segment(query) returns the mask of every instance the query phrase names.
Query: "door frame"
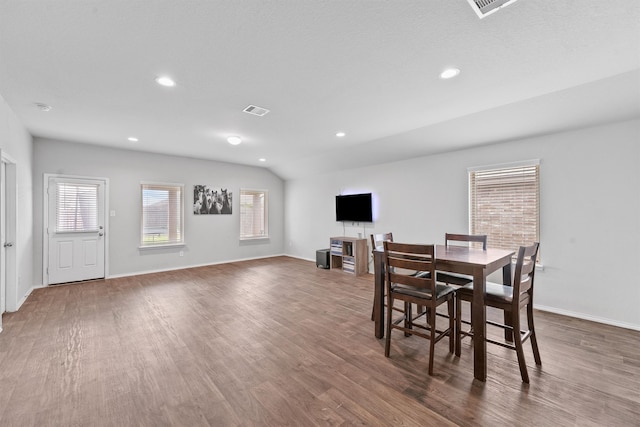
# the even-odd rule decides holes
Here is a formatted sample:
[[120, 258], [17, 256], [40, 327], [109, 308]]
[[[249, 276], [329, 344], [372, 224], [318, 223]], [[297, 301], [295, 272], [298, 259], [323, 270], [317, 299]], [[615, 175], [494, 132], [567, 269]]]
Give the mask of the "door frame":
[[17, 223], [17, 184], [16, 171], [17, 165], [15, 160], [4, 151], [0, 150], [0, 161], [4, 164], [5, 172], [5, 195], [4, 199], [5, 207], [3, 208], [5, 225], [5, 241], [13, 242], [13, 246], [11, 250], [5, 250], [4, 264], [0, 273], [5, 275], [5, 295], [1, 296], [5, 301], [5, 311], [10, 312], [17, 311], [18, 307], [17, 257], [16, 253], [19, 247], [16, 237]]
[[51, 178], [72, 179], [99, 181], [104, 182], [104, 216], [105, 220], [104, 227], [104, 245], [105, 243], [104, 257], [105, 279], [109, 277], [109, 221], [109, 178], [103, 177], [81, 176], [75, 175], [57, 174], [45, 173], [43, 176], [43, 230], [42, 228], [43, 249], [42, 268], [43, 286], [49, 286], [48, 264], [49, 262], [49, 240], [47, 231], [49, 226], [49, 195], [48, 197], [49, 181]]

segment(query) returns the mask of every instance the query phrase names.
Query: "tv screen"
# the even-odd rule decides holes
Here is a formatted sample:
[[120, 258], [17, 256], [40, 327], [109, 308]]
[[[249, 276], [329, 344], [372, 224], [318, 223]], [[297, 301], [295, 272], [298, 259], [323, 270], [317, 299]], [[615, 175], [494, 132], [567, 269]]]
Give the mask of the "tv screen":
[[340, 195], [336, 196], [336, 221], [372, 222], [372, 197], [371, 193], [366, 193], [364, 194]]

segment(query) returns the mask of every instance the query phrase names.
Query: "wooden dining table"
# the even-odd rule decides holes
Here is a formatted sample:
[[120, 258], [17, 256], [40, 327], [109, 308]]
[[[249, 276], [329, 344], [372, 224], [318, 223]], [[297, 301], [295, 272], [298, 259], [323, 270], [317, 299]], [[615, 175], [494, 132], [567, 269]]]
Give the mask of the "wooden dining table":
[[[469, 275], [473, 277], [473, 297], [471, 321], [474, 334], [474, 377], [481, 381], [486, 381], [487, 372], [486, 353], [486, 308], [484, 304], [484, 295], [486, 291], [486, 277], [502, 267], [503, 284], [511, 287], [511, 259], [515, 252], [507, 250], [488, 248], [486, 250], [461, 246], [452, 246], [436, 245], [435, 252], [436, 261], [435, 268], [440, 271]], [[375, 334], [376, 338], [384, 338], [384, 295], [385, 291], [384, 252], [382, 247], [378, 247], [373, 251], [375, 288], [374, 299], [374, 312]]]

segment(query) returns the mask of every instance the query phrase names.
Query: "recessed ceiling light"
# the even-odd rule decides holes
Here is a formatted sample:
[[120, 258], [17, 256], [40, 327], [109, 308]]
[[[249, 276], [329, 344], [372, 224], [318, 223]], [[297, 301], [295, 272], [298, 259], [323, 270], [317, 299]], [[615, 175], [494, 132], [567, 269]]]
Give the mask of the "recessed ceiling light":
[[448, 68], [441, 73], [440, 76], [441, 79], [449, 79], [457, 76], [460, 72], [460, 70], [456, 68]]
[[228, 142], [233, 145], [237, 145], [241, 143], [242, 141], [242, 139], [238, 136], [231, 136], [227, 138], [227, 140]]
[[158, 84], [167, 87], [174, 87], [176, 84], [174, 80], [167, 76], [157, 76], [155, 80]]
[[51, 111], [52, 107], [49, 105], [42, 103], [35, 103], [35, 106], [40, 110], [46, 112]]
[[259, 161], [262, 162], [266, 162], [266, 159], [264, 158], [260, 158]]
[[134, 137], [128, 137], [128, 140], [132, 142], [138, 142], [139, 140], [138, 138]]
[[336, 137], [344, 137], [346, 135], [345, 132], [337, 132], [336, 135]]

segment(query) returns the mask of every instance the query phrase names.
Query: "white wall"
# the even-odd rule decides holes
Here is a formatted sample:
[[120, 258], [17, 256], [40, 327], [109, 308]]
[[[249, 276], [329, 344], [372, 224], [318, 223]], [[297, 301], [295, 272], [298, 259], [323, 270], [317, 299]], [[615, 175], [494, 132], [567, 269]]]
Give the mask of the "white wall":
[[[114, 149], [90, 145], [34, 138], [34, 276], [37, 284], [42, 282], [43, 173], [48, 173], [109, 178], [109, 210], [116, 210], [116, 217], [109, 217], [109, 265], [108, 273], [110, 277], [216, 263], [235, 260], [278, 255], [283, 253], [283, 234], [284, 186], [283, 181], [265, 168], [236, 165], [227, 163]], [[140, 231], [140, 181], [179, 183], [185, 184], [185, 248], [138, 250]], [[269, 190], [269, 225], [270, 239], [257, 241], [239, 242], [239, 190], [244, 187]], [[193, 185], [203, 184], [218, 188], [226, 188], [233, 193], [233, 215], [194, 215], [192, 211]], [[182, 249], [184, 257], [178, 256]]]
[[328, 247], [330, 235], [343, 235], [343, 224], [335, 222], [334, 196], [345, 191], [372, 192], [377, 202], [374, 223], [346, 228], [345, 234], [351, 236], [361, 233], [368, 238], [369, 233], [392, 231], [398, 241], [443, 243], [444, 232], [468, 232], [468, 196], [467, 167], [540, 158], [541, 162], [541, 253], [544, 270], [536, 273], [536, 306], [550, 310], [640, 330], [640, 281], [636, 270], [640, 257], [640, 119], [620, 123], [465, 150], [365, 168], [343, 171], [285, 182], [286, 211], [285, 244], [287, 253], [301, 258], [315, 259], [315, 250]]
[[0, 95], [0, 149], [16, 162], [17, 208], [16, 240], [11, 251], [15, 251], [15, 255], [17, 267], [16, 276], [17, 283], [7, 283], [7, 311], [17, 310], [31, 290], [33, 285], [33, 256], [32, 201], [32, 138]]

